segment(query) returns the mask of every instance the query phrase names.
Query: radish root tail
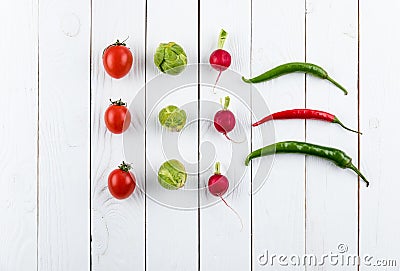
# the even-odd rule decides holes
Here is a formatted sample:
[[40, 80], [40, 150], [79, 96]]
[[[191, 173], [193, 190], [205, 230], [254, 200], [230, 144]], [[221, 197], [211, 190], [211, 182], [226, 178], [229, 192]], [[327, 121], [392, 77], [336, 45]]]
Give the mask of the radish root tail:
[[216, 94], [215, 88], [220, 78], [222, 71], [223, 70], [220, 70], [214, 85], [213, 88], [213, 93]]
[[243, 229], [243, 222], [241, 217], [238, 212], [231, 207], [225, 200], [221, 195], [220, 197], [221, 199], [224, 203], [231, 211], [235, 213], [235, 214], [238, 218], [240, 221], [241, 227], [240, 231], [244, 230]]
[[246, 141], [244, 140], [246, 139], [244, 139], [240, 141], [236, 141], [232, 139], [225, 133], [224, 136], [229, 140], [234, 143], [239, 144], [240, 144]]

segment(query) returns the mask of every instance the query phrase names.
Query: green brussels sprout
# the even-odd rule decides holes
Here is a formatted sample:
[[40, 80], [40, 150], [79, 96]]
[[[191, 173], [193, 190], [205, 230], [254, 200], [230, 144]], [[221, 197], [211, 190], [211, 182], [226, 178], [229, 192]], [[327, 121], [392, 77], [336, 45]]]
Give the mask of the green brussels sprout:
[[187, 119], [186, 113], [184, 110], [180, 109], [176, 106], [172, 105], [169, 105], [161, 110], [159, 113], [159, 121], [162, 126], [173, 132], [179, 132], [185, 126], [186, 122], [186, 117]]
[[184, 186], [187, 178], [187, 174], [184, 165], [179, 161], [174, 159], [166, 161], [162, 164], [158, 172], [158, 180], [161, 186], [167, 189], [172, 190], [176, 190]]
[[154, 55], [154, 62], [161, 72], [166, 73], [170, 75], [177, 75], [183, 71], [186, 67], [187, 63], [187, 57], [182, 47], [174, 42], [170, 42], [168, 43], [161, 43], [157, 49]]

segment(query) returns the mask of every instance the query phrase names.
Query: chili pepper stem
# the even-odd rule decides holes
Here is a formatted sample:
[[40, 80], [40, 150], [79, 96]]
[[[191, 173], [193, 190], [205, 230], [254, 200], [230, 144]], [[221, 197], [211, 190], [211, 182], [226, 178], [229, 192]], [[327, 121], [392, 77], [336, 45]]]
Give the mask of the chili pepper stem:
[[352, 164], [351, 164], [347, 167], [352, 170], [366, 183], [366, 187], [370, 186], [369, 185], [369, 182], [363, 174], [359, 171], [357, 167], [356, 167]]
[[326, 79], [332, 83], [344, 92], [345, 95], [349, 94], [348, 93], [346, 89], [337, 82], [330, 77], [328, 75]]
[[362, 133], [358, 131], [351, 129], [347, 127], [336, 117], [335, 118], [332, 122], [335, 123], [339, 124], [340, 126], [349, 131], [362, 135]]
[[252, 83], [251, 79], [247, 79], [243, 76], [242, 75], [242, 80], [247, 83]]

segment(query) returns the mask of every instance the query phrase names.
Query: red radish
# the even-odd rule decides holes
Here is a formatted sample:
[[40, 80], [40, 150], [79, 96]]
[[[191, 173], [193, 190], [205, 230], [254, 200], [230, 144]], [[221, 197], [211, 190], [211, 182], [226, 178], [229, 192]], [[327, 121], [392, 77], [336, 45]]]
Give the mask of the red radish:
[[214, 175], [213, 175], [209, 178], [208, 185], [209, 192], [213, 195], [219, 197], [223, 201], [225, 205], [229, 208], [237, 215], [240, 220], [241, 226], [243, 229], [243, 225], [242, 220], [239, 214], [226, 202], [222, 196], [226, 193], [229, 187], [229, 182], [227, 178], [228, 177], [226, 177], [220, 173], [220, 162], [215, 163], [215, 170]]
[[215, 170], [214, 175], [213, 175], [209, 178], [208, 185], [209, 190], [212, 195], [220, 197], [225, 194], [229, 187], [229, 182], [227, 178], [223, 175], [221, 175], [220, 170], [220, 162], [215, 163]]
[[214, 125], [217, 131], [221, 133], [229, 140], [235, 143], [241, 143], [239, 142], [234, 141], [226, 134], [228, 133], [234, 129], [236, 122], [234, 114], [229, 110], [228, 109], [230, 101], [230, 97], [226, 95], [225, 100], [225, 102], [222, 110], [219, 111], [215, 114], [214, 119]]
[[214, 51], [213, 52], [210, 56], [209, 61], [211, 65], [215, 70], [219, 71], [219, 73], [214, 86], [213, 91], [217, 83], [219, 79], [222, 72], [223, 71], [227, 69], [231, 64], [231, 55], [227, 51], [222, 49], [224, 45], [227, 36], [227, 32], [225, 30], [221, 29], [218, 42], [218, 49]]

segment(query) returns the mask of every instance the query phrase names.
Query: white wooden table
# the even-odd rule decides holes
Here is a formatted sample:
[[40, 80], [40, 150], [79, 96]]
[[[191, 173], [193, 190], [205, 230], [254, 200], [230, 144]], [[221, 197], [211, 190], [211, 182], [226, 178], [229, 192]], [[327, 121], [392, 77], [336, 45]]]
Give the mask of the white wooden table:
[[[399, 163], [400, 70], [399, 0], [345, 0], [255, 0], [243, 1], [221, 0], [142, 0], [18, 0], [2, 2], [0, 10], [0, 70], [2, 98], [0, 102], [0, 271], [163, 270], [400, 270], [400, 183], [397, 171]], [[152, 60], [155, 49], [160, 42], [176, 41], [185, 48], [190, 64], [207, 63], [209, 55], [216, 47], [218, 33], [222, 27], [229, 32], [226, 48], [233, 56], [232, 70], [246, 76], [257, 75], [278, 64], [294, 61], [305, 61], [322, 65], [350, 91], [346, 97], [329, 82], [297, 73], [257, 86], [271, 112], [302, 107], [321, 109], [334, 113], [348, 125], [363, 132], [362, 136], [347, 132], [336, 125], [314, 121], [279, 121], [274, 124], [274, 140], [300, 140], [341, 148], [349, 154], [371, 182], [369, 189], [351, 171], [338, 169], [329, 162], [317, 158], [298, 155], [277, 155], [267, 181], [257, 193], [251, 193], [254, 170], [249, 170], [226, 199], [239, 213], [244, 221], [242, 231], [235, 215], [220, 202], [207, 208], [177, 209], [164, 207], [143, 192], [157, 183], [155, 167], [162, 162], [160, 156], [153, 167], [145, 158], [145, 154], [157, 158], [157, 144], [152, 144], [162, 131], [154, 122], [148, 126], [145, 119], [150, 109], [147, 105], [156, 98], [149, 88], [138, 97], [146, 83], [160, 75]], [[108, 133], [102, 120], [109, 98], [139, 101], [130, 130], [135, 137], [136, 149], [131, 153], [139, 186], [132, 197], [124, 201], [113, 200], [107, 189], [107, 175], [125, 158], [123, 137]], [[128, 76], [120, 80], [111, 79], [104, 71], [101, 58], [103, 49], [118, 38], [127, 38], [134, 55], [134, 67]], [[207, 139], [226, 144], [224, 139], [206, 126], [195, 124], [185, 132], [190, 139], [180, 143], [186, 158], [201, 168], [197, 159], [206, 154], [201, 143]], [[174, 101], [179, 104], [202, 101], [211, 93], [200, 85]], [[312, 254], [319, 260], [330, 254], [339, 256], [339, 263], [326, 261], [322, 266], [295, 264], [291, 260]], [[233, 109], [250, 136], [250, 114], [233, 101]], [[202, 186], [212, 170], [189, 177], [191, 185]], [[200, 207], [209, 197], [204, 190], [193, 194], [191, 200]], [[360, 256], [360, 266], [340, 262], [343, 256]], [[194, 119], [210, 115], [199, 102], [198, 110], [190, 113]], [[251, 102], [249, 86], [242, 83], [244, 98]], [[252, 149], [261, 147], [253, 132]], [[195, 82], [204, 75], [199, 69], [194, 78]], [[232, 168], [244, 165], [232, 160]], [[228, 177], [236, 183], [234, 170]], [[216, 153], [217, 159], [225, 159], [224, 154]], [[163, 190], [165, 197], [174, 193]], [[271, 255], [277, 255], [272, 263]]]

